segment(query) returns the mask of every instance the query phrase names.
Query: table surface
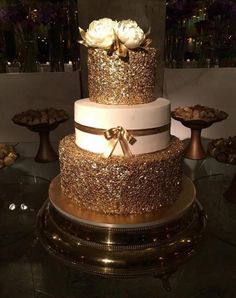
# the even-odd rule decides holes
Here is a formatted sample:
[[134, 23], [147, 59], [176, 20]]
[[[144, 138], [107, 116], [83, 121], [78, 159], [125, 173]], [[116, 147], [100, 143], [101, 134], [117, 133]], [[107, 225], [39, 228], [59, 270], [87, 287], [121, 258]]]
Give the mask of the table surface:
[[[223, 194], [232, 179], [235, 168], [220, 164], [210, 158], [200, 163], [191, 163], [191, 161], [186, 163], [188, 173], [194, 172], [197, 196], [208, 214], [208, 223], [205, 236], [203, 240], [198, 254], [181, 267], [170, 279], [172, 290], [169, 294], [163, 289], [161, 281], [150, 276], [141, 278], [124, 280], [112, 279], [85, 274], [65, 266], [47, 254], [35, 237], [35, 226], [37, 213], [47, 196], [50, 179], [40, 178], [30, 171], [24, 170], [22, 165], [32, 165], [33, 161], [19, 161], [21, 166], [17, 165], [0, 171], [0, 298], [7, 298], [36, 298], [53, 297], [58, 298], [93, 297], [99, 298], [122, 297], [174, 298], [178, 297], [185, 298], [236, 298], [236, 205], [225, 200]], [[50, 166], [54, 168], [54, 174], [58, 174], [58, 165], [54, 163]], [[196, 175], [196, 171], [200, 172], [201, 167], [201, 175]], [[46, 170], [45, 178], [49, 170]], [[49, 165], [44, 168], [48, 169]]]

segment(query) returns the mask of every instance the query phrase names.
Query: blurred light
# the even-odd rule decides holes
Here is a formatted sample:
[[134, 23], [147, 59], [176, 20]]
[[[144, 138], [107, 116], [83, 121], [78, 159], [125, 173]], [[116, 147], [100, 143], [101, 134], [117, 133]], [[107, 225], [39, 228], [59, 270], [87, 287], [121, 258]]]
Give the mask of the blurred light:
[[13, 203], [9, 205], [9, 210], [13, 211], [14, 209], [15, 211], [16, 205]]
[[107, 259], [102, 259], [102, 261], [106, 264], [113, 263], [113, 260]]
[[25, 211], [26, 210], [28, 209], [28, 206], [22, 203], [20, 206], [21, 210]]

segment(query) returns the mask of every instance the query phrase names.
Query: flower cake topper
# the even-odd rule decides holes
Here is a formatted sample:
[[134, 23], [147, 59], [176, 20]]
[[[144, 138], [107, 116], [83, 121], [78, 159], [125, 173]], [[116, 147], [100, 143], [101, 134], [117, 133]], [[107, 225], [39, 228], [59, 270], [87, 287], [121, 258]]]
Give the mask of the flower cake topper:
[[114, 21], [108, 18], [104, 18], [102, 19], [91, 22], [87, 31], [86, 32], [80, 28], [80, 33], [83, 40], [79, 42], [88, 47], [96, 48], [100, 48], [106, 50], [111, 53], [115, 52], [118, 56], [125, 57], [127, 56], [129, 50], [133, 50], [139, 48], [145, 48], [151, 43], [151, 39], [147, 38], [150, 33], [150, 30], [146, 33], [141, 29], [135, 21], [129, 19], [120, 21]]

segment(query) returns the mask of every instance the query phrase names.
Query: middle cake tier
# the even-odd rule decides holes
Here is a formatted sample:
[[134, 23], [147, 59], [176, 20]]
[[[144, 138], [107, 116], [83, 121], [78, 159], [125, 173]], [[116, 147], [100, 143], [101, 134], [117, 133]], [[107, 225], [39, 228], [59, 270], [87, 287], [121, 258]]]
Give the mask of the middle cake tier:
[[80, 148], [95, 153], [102, 154], [110, 150], [111, 140], [118, 139], [117, 144], [112, 152], [112, 155], [120, 156], [125, 154], [122, 148], [122, 138], [124, 137], [128, 143], [128, 146], [133, 155], [137, 155], [159, 151], [168, 147], [170, 143], [170, 102], [162, 97], [156, 100], [147, 104], [127, 105], [105, 105], [92, 102], [88, 99], [77, 100], [75, 103], [75, 125], [76, 145]]

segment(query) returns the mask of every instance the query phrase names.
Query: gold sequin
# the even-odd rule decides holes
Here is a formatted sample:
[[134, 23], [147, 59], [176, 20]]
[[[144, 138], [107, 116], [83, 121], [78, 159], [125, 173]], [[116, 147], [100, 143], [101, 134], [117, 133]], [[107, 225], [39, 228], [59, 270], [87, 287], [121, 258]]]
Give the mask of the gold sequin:
[[149, 48], [143, 49], [129, 51], [128, 59], [119, 57], [114, 52], [112, 55], [108, 55], [107, 51], [100, 49], [88, 49], [88, 81], [89, 97], [91, 101], [103, 104], [126, 104], [130, 105], [135, 104], [141, 104], [151, 102], [155, 100], [154, 94], [155, 76], [156, 66], [157, 62], [156, 58], [157, 50], [153, 48]]
[[183, 147], [181, 141], [175, 137], [171, 138], [170, 146], [164, 150], [158, 152], [124, 158], [126, 157], [113, 156], [109, 158], [105, 158], [97, 154], [80, 149], [76, 146], [74, 134], [66, 137], [60, 142], [59, 151], [61, 174], [61, 184], [63, 192], [68, 200], [73, 200], [78, 203], [79, 207], [107, 214], [141, 214], [157, 210], [163, 206], [169, 205], [176, 200], [181, 189], [182, 179], [183, 175], [182, 166]]

